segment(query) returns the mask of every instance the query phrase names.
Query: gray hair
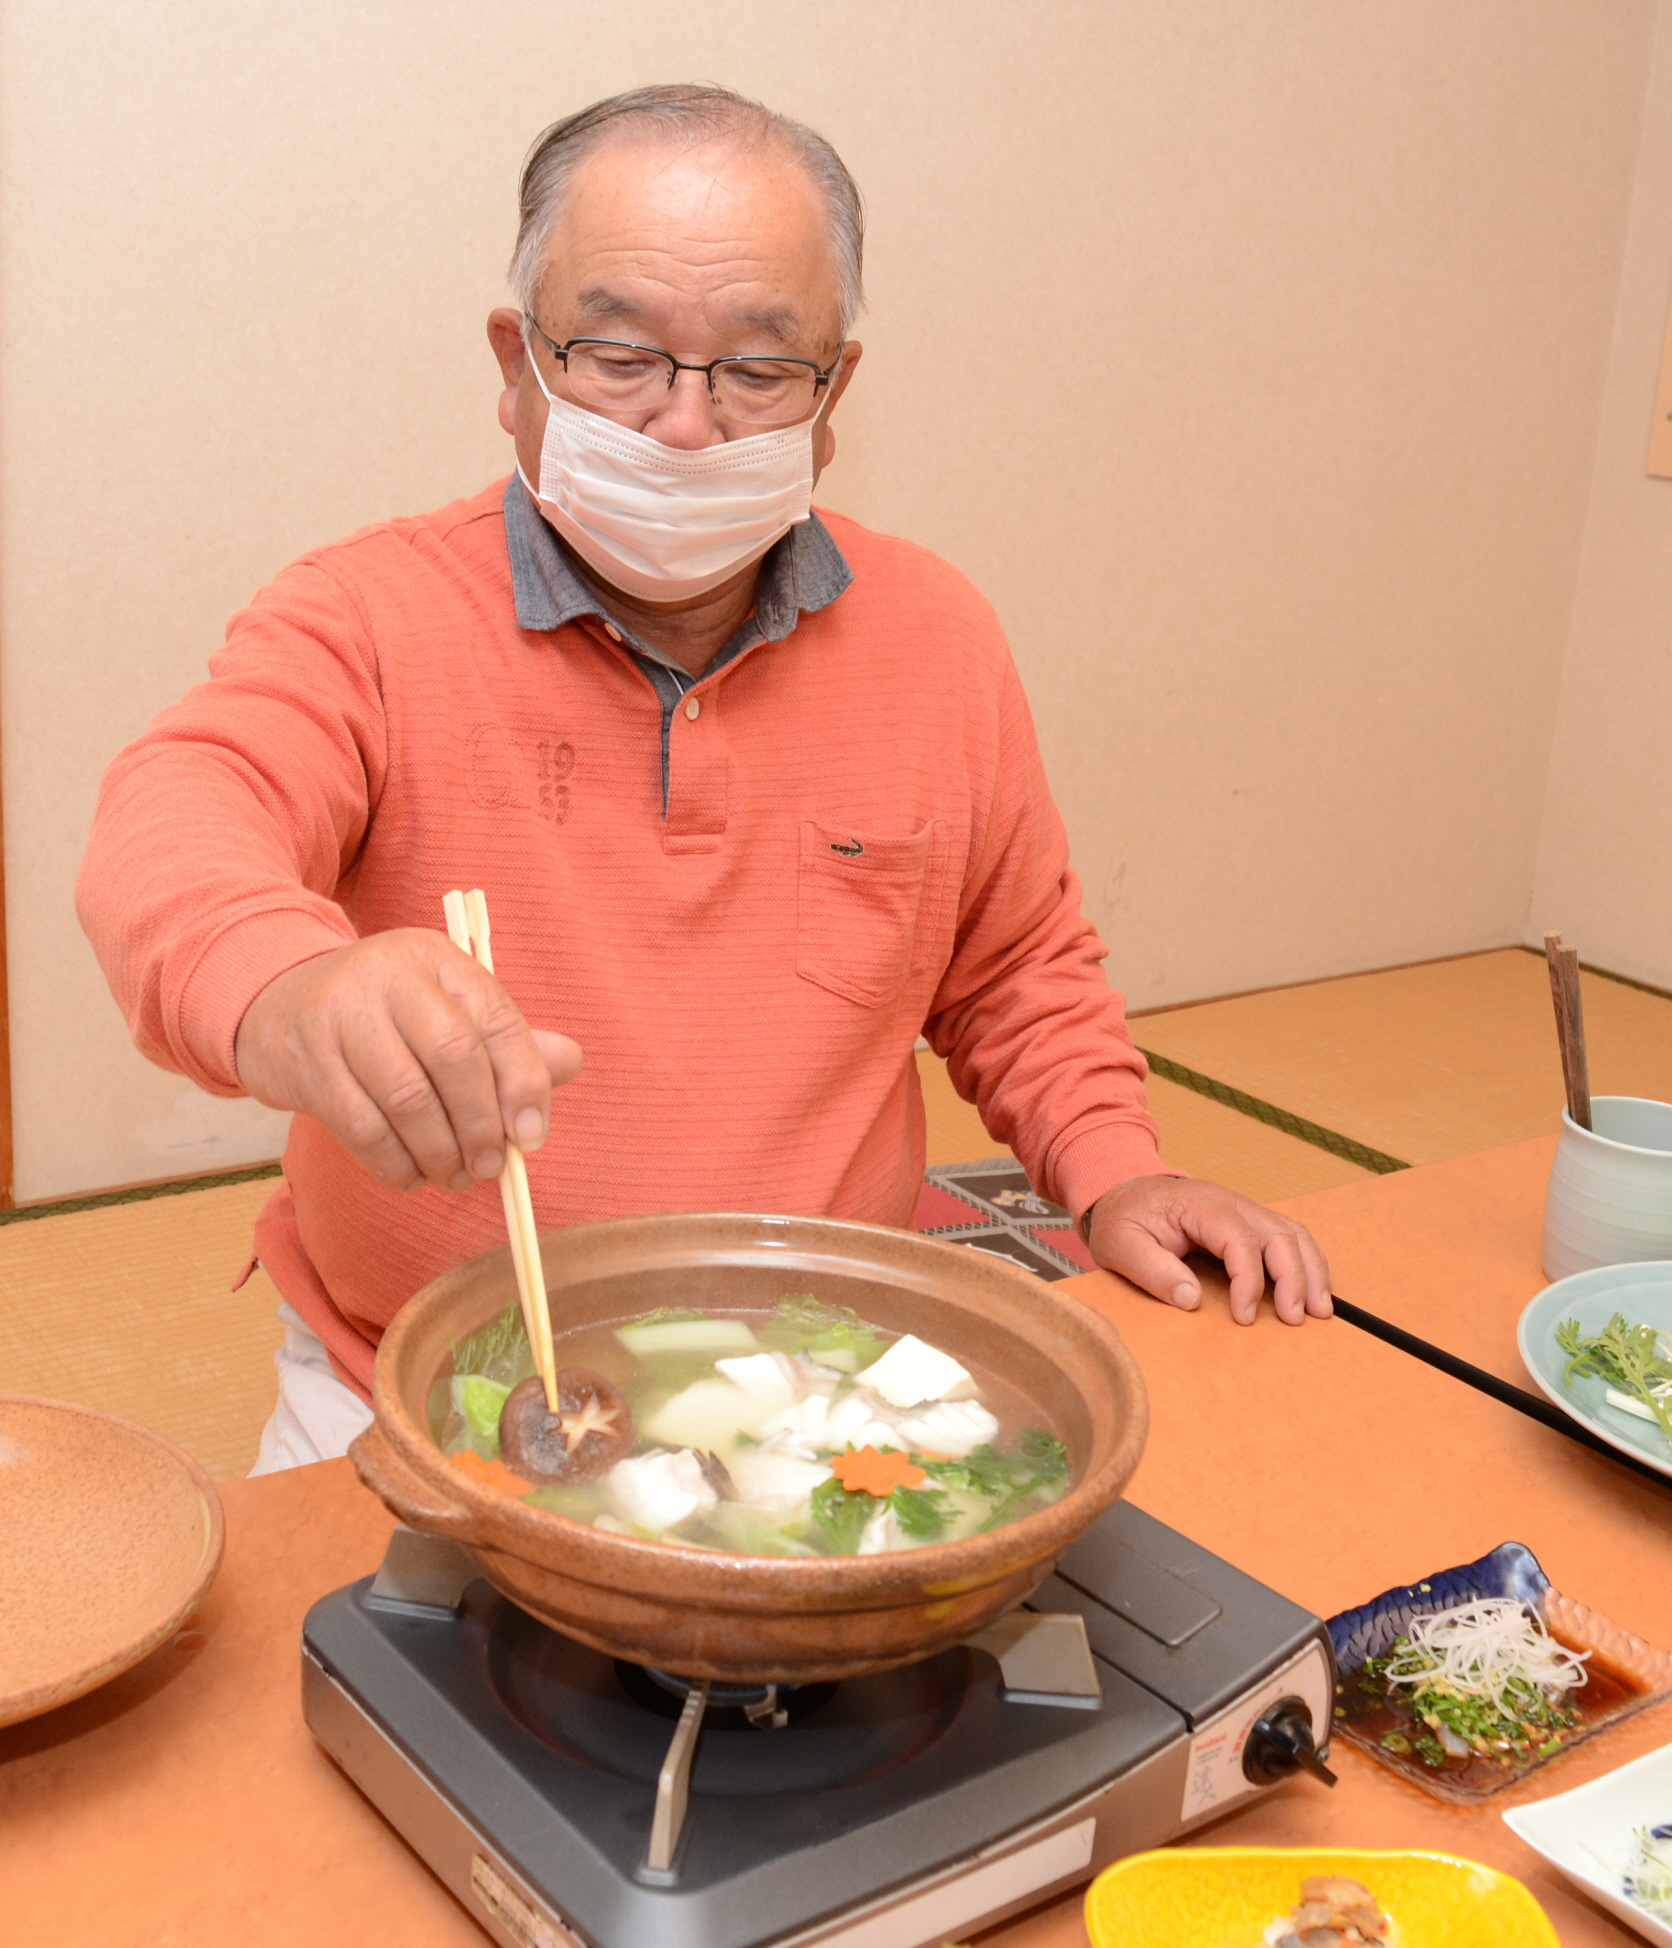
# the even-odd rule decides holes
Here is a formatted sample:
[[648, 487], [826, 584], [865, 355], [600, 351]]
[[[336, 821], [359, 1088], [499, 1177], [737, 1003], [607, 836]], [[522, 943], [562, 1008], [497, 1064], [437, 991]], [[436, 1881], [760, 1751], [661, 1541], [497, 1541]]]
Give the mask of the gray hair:
[[578, 165], [610, 132], [634, 130], [691, 144], [733, 135], [754, 143], [776, 142], [804, 167], [825, 201], [837, 277], [841, 327], [844, 337], [862, 309], [863, 203], [857, 185], [831, 144], [814, 130], [730, 90], [708, 84], [655, 86], [632, 90], [601, 100], [549, 126], [528, 153], [521, 178], [519, 231], [508, 274], [513, 293], [525, 312], [532, 312], [542, 269], [542, 258]]

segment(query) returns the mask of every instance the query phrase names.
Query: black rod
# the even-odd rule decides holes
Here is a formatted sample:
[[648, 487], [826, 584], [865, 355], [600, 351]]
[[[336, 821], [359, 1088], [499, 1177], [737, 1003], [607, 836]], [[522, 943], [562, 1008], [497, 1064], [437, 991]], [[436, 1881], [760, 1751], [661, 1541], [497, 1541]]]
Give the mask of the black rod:
[[1335, 1315], [1374, 1337], [1472, 1387], [1625, 1468], [1631, 1469], [1664, 1489], [1672, 1488], [1672, 1478], [1599, 1438], [1544, 1399], [1520, 1388], [1332, 1294]]

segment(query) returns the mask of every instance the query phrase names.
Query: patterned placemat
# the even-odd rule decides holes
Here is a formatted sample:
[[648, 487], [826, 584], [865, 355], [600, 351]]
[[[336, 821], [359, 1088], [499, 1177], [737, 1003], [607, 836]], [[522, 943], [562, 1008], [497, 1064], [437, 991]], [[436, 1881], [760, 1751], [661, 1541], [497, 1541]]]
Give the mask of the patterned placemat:
[[1096, 1267], [1067, 1210], [1047, 1200], [1033, 1188], [1014, 1157], [1005, 1156], [933, 1166], [926, 1174], [914, 1222], [920, 1232], [950, 1242], [962, 1243], [1005, 1258], [1048, 1280], [1057, 1280]]

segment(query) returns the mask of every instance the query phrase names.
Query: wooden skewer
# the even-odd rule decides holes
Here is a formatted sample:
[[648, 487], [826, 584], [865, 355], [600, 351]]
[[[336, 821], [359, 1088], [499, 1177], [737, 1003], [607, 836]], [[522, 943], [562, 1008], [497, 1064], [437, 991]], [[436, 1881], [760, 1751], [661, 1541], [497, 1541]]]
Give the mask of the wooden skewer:
[[[551, 1413], [561, 1413], [548, 1301], [524, 1154], [516, 1144], [506, 1140], [504, 1164], [499, 1181], [525, 1329]], [[485, 897], [479, 888], [468, 894], [455, 890], [443, 896], [447, 927], [452, 943], [471, 955], [490, 975], [494, 970]]]
[[1544, 935], [1569, 1115], [1578, 1126], [1588, 1130], [1592, 1128], [1591, 1100], [1577, 947], [1563, 944], [1560, 929]]

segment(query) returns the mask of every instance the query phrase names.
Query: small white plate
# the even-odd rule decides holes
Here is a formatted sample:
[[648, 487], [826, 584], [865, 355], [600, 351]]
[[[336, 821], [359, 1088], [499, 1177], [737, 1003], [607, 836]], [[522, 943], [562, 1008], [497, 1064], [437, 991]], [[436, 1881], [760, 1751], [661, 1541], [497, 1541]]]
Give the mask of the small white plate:
[[1672, 1821], [1672, 1748], [1670, 1744], [1569, 1792], [1513, 1808], [1501, 1816], [1517, 1835], [1584, 1891], [1650, 1942], [1672, 1948], [1672, 1926], [1657, 1920], [1623, 1894], [1622, 1888], [1636, 1830]]

